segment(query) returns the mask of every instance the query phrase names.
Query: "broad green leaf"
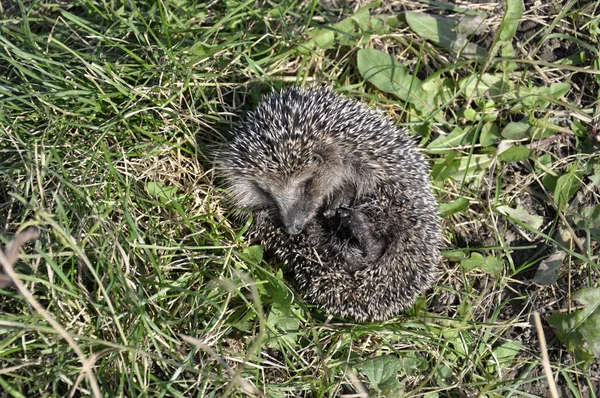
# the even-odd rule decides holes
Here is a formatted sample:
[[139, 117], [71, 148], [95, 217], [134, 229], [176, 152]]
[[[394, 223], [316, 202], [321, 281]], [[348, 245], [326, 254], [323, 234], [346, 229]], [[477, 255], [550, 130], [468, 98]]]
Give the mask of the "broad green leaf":
[[409, 376], [420, 374], [427, 370], [429, 366], [427, 359], [421, 355], [417, 353], [413, 352], [408, 352], [401, 357], [401, 358], [405, 374]]
[[478, 76], [474, 75], [461, 79], [459, 83], [459, 86], [465, 98], [478, 97], [488, 97], [493, 100], [500, 99], [505, 93], [513, 93], [515, 88], [515, 84], [507, 80], [505, 76], [501, 75], [483, 74], [478, 80]]
[[558, 178], [559, 177], [552, 174], [551, 173], [553, 169], [552, 157], [548, 154], [545, 154], [537, 158], [539, 164], [536, 164], [536, 171], [542, 175], [542, 182], [545, 188], [550, 192], [554, 192]]
[[443, 387], [450, 386], [452, 383], [452, 378], [453, 374], [452, 369], [447, 366], [448, 365], [443, 365], [438, 366], [435, 373], [435, 378], [437, 385]]
[[587, 206], [579, 208], [576, 215], [571, 215], [575, 223], [578, 228], [584, 231], [588, 231], [592, 240], [600, 241], [600, 205], [595, 206]]
[[574, 119], [570, 124], [570, 129], [574, 132], [577, 137], [584, 138], [584, 140], [588, 140], [590, 139], [589, 128], [580, 121], [576, 119]]
[[554, 192], [554, 199], [556, 204], [560, 207], [567, 204], [579, 189], [581, 184], [582, 173], [580, 172], [570, 171], [563, 175], [558, 178]]
[[548, 257], [541, 261], [541, 262], [537, 269], [533, 279], [534, 282], [543, 285], [552, 285], [557, 282], [559, 273], [563, 265], [563, 261], [566, 256], [565, 252], [561, 250], [557, 250]]
[[248, 307], [238, 307], [235, 311], [228, 316], [227, 320], [228, 324], [237, 329], [241, 331], [247, 331], [252, 330], [256, 321], [257, 315], [256, 311], [248, 311]]
[[258, 264], [262, 261], [263, 257], [263, 247], [260, 245], [254, 245], [248, 247], [244, 249], [242, 253], [244, 257], [244, 259], [249, 260], [253, 262]]
[[[347, 45], [359, 38], [364, 32], [368, 30], [371, 22], [371, 18], [369, 9], [375, 6], [373, 3], [368, 6], [361, 8], [354, 14], [337, 23], [330, 26], [313, 30], [308, 33], [312, 39], [302, 45], [301, 50], [311, 49], [317, 46], [318, 48], [327, 49], [333, 48], [336, 44]], [[377, 24], [381, 25], [381, 20], [376, 20]]]
[[481, 177], [484, 171], [488, 169], [492, 162], [492, 158], [488, 155], [483, 154], [481, 155], [465, 156], [461, 157], [458, 167], [455, 173], [450, 175], [450, 177], [456, 180], [462, 180], [465, 175], [467, 181], [472, 179]]
[[393, 56], [381, 51], [373, 49], [360, 49], [357, 55], [357, 64], [361, 76], [383, 92], [394, 94], [401, 99], [412, 104], [425, 115], [431, 114], [435, 109], [429, 94], [423, 89], [421, 81], [415, 76], [411, 75], [405, 67], [397, 61]]
[[446, 49], [455, 53], [459, 53], [466, 57], [487, 57], [487, 51], [482, 47], [468, 41], [467, 35], [463, 33], [459, 33], [455, 28], [458, 24], [457, 20], [452, 18], [440, 15], [433, 15], [425, 13], [421, 13], [407, 12], [405, 15], [406, 21], [410, 28], [417, 34], [423, 38], [437, 44]]
[[495, 371], [500, 372], [506, 369], [511, 369], [514, 359], [521, 349], [522, 347], [522, 343], [515, 341], [508, 341], [495, 348], [492, 353], [492, 357], [488, 361], [488, 368], [491, 372]]
[[448, 49], [451, 49], [451, 40], [457, 36], [454, 30], [455, 25], [457, 24], [455, 20], [441, 15], [435, 15], [423, 13], [407, 12], [405, 15], [406, 21], [413, 32], [425, 39], [441, 45]]
[[[483, 119], [485, 123], [493, 122], [497, 121], [499, 116], [497, 112], [499, 110], [495, 109], [496, 105], [493, 101], [488, 101], [489, 105], [484, 108], [485, 112], [486, 111], [483, 115]], [[497, 127], [494, 123], [493, 125], [496, 129], [496, 134], [497, 132]]]
[[467, 198], [461, 197], [450, 203], [445, 203], [440, 205], [440, 213], [444, 218], [456, 213], [464, 211], [469, 205], [469, 201]]
[[[482, 147], [488, 147], [497, 143], [501, 138], [498, 132], [498, 127], [496, 123], [489, 122], [484, 124], [480, 133], [479, 140]], [[485, 121], [485, 116], [484, 119]]]
[[297, 340], [301, 333], [299, 332], [300, 322], [298, 318], [291, 314], [286, 314], [274, 306], [273, 305], [267, 319], [267, 322], [273, 330], [277, 331], [276, 335], [269, 331], [270, 335], [277, 338], [268, 340], [267, 345], [272, 348], [278, 348], [280, 343], [276, 340], [283, 340], [288, 346], [295, 347], [297, 344]]
[[552, 168], [552, 158], [550, 154], [546, 153], [547, 154], [542, 155], [537, 158], [537, 161], [534, 166], [537, 173], [542, 173], [549, 169], [551, 170]]
[[498, 159], [507, 162], [514, 162], [527, 160], [531, 156], [532, 152], [529, 148], [520, 145], [512, 146], [498, 154]]
[[600, 357], [600, 288], [586, 288], [578, 291], [573, 295], [573, 300], [579, 303], [583, 307], [570, 314], [562, 313], [553, 313], [548, 319], [548, 323], [555, 328], [557, 336], [565, 345], [569, 351], [574, 353], [577, 360], [589, 361], [594, 357]]
[[289, 345], [295, 347], [299, 334], [300, 321], [292, 312], [293, 295], [283, 280], [282, 270], [280, 269], [274, 277], [269, 275], [266, 283], [261, 284], [261, 290], [264, 294], [263, 303], [272, 303], [267, 322], [276, 333], [269, 332], [270, 336], [277, 337], [268, 341], [267, 346], [274, 348], [278, 347], [280, 343], [278, 340], [283, 340]]
[[458, 329], [451, 328], [453, 329], [448, 329], [443, 332], [443, 336], [446, 343], [451, 345], [455, 353], [460, 354], [457, 356], [464, 358], [470, 357], [474, 346], [473, 343], [473, 339], [471, 333]]
[[466, 108], [463, 113], [465, 118], [470, 121], [476, 121], [478, 118], [478, 112], [471, 108]]
[[465, 15], [460, 17], [456, 26], [455, 27], [455, 31], [466, 35], [481, 34], [485, 32], [486, 28], [485, 19], [480, 15], [473, 15], [471, 16]]
[[535, 108], [544, 109], [548, 107], [552, 100], [558, 100], [566, 94], [570, 89], [570, 84], [566, 83], [553, 83], [550, 87], [540, 86], [518, 86], [515, 92], [516, 96], [514, 97], [519, 99], [518, 105], [513, 108], [512, 110], [526, 108]]
[[146, 185], [146, 189], [149, 195], [159, 200], [162, 204], [166, 204], [170, 202], [177, 196], [178, 192], [177, 187], [172, 186], [168, 186], [161, 182], [148, 182]]
[[335, 47], [335, 34], [332, 30], [326, 29], [318, 29], [309, 33], [312, 37], [312, 41], [320, 48], [325, 49], [329, 49]]
[[437, 104], [441, 104], [455, 100], [454, 99], [455, 93], [457, 89], [457, 84], [453, 79], [447, 78], [441, 79], [439, 76], [433, 75], [423, 81], [423, 89], [428, 92], [429, 97], [433, 99], [432, 103]]
[[334, 25], [336, 29], [346, 33], [354, 33], [358, 32], [356, 28], [358, 27], [361, 31], [368, 30], [371, 17], [370, 14], [369, 9], [375, 6], [371, 4], [357, 10], [356, 13]]
[[459, 127], [455, 127], [452, 132], [445, 136], [441, 135], [432, 141], [427, 147], [429, 149], [450, 149], [469, 144], [473, 141], [474, 133], [472, 126], [468, 126], [463, 129]]
[[526, 138], [530, 136], [528, 133], [531, 125], [526, 123], [520, 122], [509, 122], [504, 128], [501, 133], [502, 137], [511, 140], [518, 140]]
[[442, 252], [442, 255], [450, 261], [457, 262], [462, 260], [466, 257], [464, 251], [460, 250], [446, 250]]
[[558, 181], [559, 177], [549, 174], [551, 173], [546, 173], [542, 178], [542, 182], [544, 186], [548, 191], [553, 192], [554, 192], [557, 186]]
[[284, 282], [283, 273], [281, 269], [279, 269], [275, 276], [269, 275], [267, 277], [268, 283], [263, 283], [261, 286], [264, 291], [265, 296], [263, 301], [266, 303], [271, 302], [273, 308], [279, 310], [283, 315], [287, 315], [291, 314], [291, 308], [293, 301], [293, 294]]
[[523, 12], [523, 0], [506, 0], [506, 9], [505, 14], [500, 27], [499, 38], [502, 41], [507, 41], [511, 40], [514, 36], [517, 30], [518, 24]]
[[484, 265], [485, 260], [484, 256], [478, 253], [474, 252], [474, 254], [473, 252], [469, 258], [462, 259], [461, 266], [468, 270], [471, 270], [477, 268], [482, 268], [483, 263]]
[[551, 95], [556, 99], [560, 99], [570, 91], [571, 87], [572, 86], [568, 83], [552, 83], [548, 89]]
[[452, 174], [458, 170], [459, 160], [460, 158], [457, 151], [450, 151], [442, 158], [435, 158], [432, 166], [431, 175], [433, 181], [443, 182]]
[[[374, 19], [376, 19], [380, 21], [379, 23], [383, 24], [390, 28], [394, 29], [399, 27], [400, 26], [405, 24], [405, 22], [401, 14], [379, 14], [372, 17]], [[372, 23], [373, 25], [373, 20]]]
[[578, 215], [572, 216], [575, 220], [577, 227], [581, 229], [592, 228], [600, 228], [600, 204], [595, 206], [585, 206], [578, 209]]
[[500, 276], [502, 273], [503, 269], [503, 265], [501, 261], [496, 258], [492, 256], [488, 256], [487, 258], [486, 256], [485, 262], [482, 267], [482, 269], [490, 274], [497, 275], [495, 276]]
[[517, 208], [512, 208], [507, 205], [504, 205], [496, 207], [496, 211], [501, 214], [504, 215], [528, 225], [537, 230], [539, 230], [543, 223], [543, 217], [536, 215], [531, 214], [521, 205], [517, 205]]
[[589, 179], [598, 187], [600, 187], [600, 164], [594, 164], [593, 167], [593, 174], [589, 176]]
[[[490, 51], [492, 55], [495, 55], [498, 51], [500, 49], [502, 57], [507, 58], [514, 58], [517, 56], [511, 41], [516, 32], [518, 24], [523, 12], [523, 0], [507, 0], [507, 5], [504, 17], [500, 26], [498, 34], [498, 39]], [[518, 68], [517, 63], [510, 61], [508, 62], [502, 62], [501, 69], [505, 71], [514, 70]]]
[[[504, 42], [502, 47], [501, 49], [501, 53], [502, 57], [511, 58], [512, 58], [516, 57], [516, 53], [513, 46], [511, 42]], [[515, 67], [516, 63], [512, 61], [509, 61], [504, 64], [508, 64], [509, 67], [508, 70], [514, 70], [514, 65]]]
[[492, 164], [492, 158], [488, 154], [468, 156], [457, 156], [457, 151], [451, 151], [444, 158], [434, 160], [434, 164], [432, 168], [432, 176], [435, 181], [443, 181], [448, 178], [454, 179], [456, 181], [470, 181], [480, 179], [485, 171]]
[[355, 365], [355, 369], [362, 371], [367, 377], [370, 383], [371, 390], [388, 395], [380, 395], [384, 397], [391, 396], [396, 396], [402, 391], [403, 387], [399, 381], [397, 376], [398, 372], [403, 370], [403, 364], [401, 360], [394, 356], [388, 355], [369, 359], [359, 364]]
[[388, 18], [382, 17], [378, 15], [376, 16], [372, 16], [370, 19], [370, 29], [373, 34], [377, 34], [381, 35], [389, 32], [389, 31], [391, 27], [388, 23], [387, 25]]
[[481, 254], [473, 252], [470, 257], [462, 260], [461, 262], [461, 266], [468, 270], [471, 270], [475, 268], [480, 268], [489, 273], [495, 275], [501, 275], [503, 268], [502, 264], [499, 260], [492, 256], [484, 257]]

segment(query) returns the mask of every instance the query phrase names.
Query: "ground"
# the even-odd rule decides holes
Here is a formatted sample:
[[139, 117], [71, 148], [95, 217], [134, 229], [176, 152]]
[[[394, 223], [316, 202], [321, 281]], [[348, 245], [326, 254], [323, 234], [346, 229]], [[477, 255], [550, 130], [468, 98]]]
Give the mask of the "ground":
[[[594, 1], [528, 1], [522, 3], [381, 1], [365, 9], [369, 2], [240, 1], [52, 1], [1, 2], [0, 8], [0, 246], [30, 225], [40, 230], [40, 238], [24, 246], [13, 276], [6, 268], [0, 275], [0, 387], [6, 396], [209, 396], [330, 397], [342, 396], [475, 397], [551, 397], [542, 354], [548, 352], [550, 368], [560, 397], [594, 397], [600, 395], [600, 361], [585, 356], [600, 339], [596, 334], [574, 343], [564, 336], [554, 318], [590, 308], [573, 300], [579, 290], [598, 288], [600, 212], [599, 66], [600, 6]], [[227, 141], [235, 123], [267, 93], [292, 84], [332, 86], [337, 92], [380, 110], [417, 139], [432, 167], [431, 179], [444, 219], [444, 257], [436, 283], [406, 313], [387, 323], [358, 324], [328, 316], [323, 310], [305, 302], [283, 266], [271, 261], [245, 234], [247, 226], [234, 216], [221, 180], [213, 169], [214, 150]], [[365, 62], [399, 73], [374, 77], [364, 72]], [[532, 317], [540, 313], [546, 348], [541, 343]], [[434, 26], [418, 15], [435, 15]], [[579, 337], [581, 324], [568, 330]]]

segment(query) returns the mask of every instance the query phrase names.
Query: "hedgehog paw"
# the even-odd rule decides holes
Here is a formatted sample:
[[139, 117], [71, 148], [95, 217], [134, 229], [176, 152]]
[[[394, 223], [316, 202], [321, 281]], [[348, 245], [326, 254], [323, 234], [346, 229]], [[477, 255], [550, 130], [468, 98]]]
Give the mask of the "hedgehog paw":
[[385, 242], [381, 239], [377, 237], [372, 228], [372, 224], [367, 221], [365, 216], [362, 212], [346, 208], [340, 208], [337, 212], [341, 224], [350, 230], [353, 236], [358, 240], [359, 246], [363, 254], [363, 258], [368, 262], [376, 262], [382, 255], [385, 248]]
[[339, 212], [342, 209], [348, 209], [351, 205], [355, 199], [356, 192], [354, 188], [350, 187], [347, 187], [333, 195], [329, 203], [326, 204], [323, 214], [326, 218], [332, 218], [336, 216], [340, 216]]
[[324, 217], [328, 218], [328, 219], [332, 218], [336, 215], [337, 211], [338, 210], [332, 207], [328, 207], [323, 213]]

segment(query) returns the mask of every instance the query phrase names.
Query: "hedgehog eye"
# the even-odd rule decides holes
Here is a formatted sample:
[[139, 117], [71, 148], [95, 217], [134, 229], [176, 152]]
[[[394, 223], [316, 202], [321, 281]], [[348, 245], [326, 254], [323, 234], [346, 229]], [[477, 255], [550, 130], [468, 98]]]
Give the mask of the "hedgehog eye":
[[310, 163], [315, 164], [323, 164], [324, 162], [323, 157], [320, 155], [316, 153], [311, 154]]
[[263, 207], [264, 205], [267, 209], [268, 208], [272, 207], [274, 200], [271, 192], [266, 184], [260, 181], [256, 181], [255, 180], [254, 185], [257, 191], [256, 194], [260, 196], [263, 201], [262, 200]]
[[256, 180], [255, 185], [260, 191], [266, 195], [270, 195], [269, 189], [265, 183], [261, 181], [257, 181]]
[[305, 181], [304, 186], [304, 190], [306, 194], [310, 194], [311, 193], [312, 183], [312, 179], [309, 179]]

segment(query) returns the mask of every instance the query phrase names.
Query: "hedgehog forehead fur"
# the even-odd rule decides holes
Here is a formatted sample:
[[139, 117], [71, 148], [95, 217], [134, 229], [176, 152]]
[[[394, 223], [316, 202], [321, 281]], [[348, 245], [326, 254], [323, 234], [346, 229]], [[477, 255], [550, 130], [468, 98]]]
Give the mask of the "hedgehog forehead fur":
[[[292, 175], [309, 159], [312, 151], [338, 149], [347, 149], [357, 151], [372, 151], [377, 148], [384, 157], [386, 149], [396, 149], [394, 141], [403, 141], [407, 138], [378, 113], [356, 102], [340, 97], [330, 90], [322, 88], [312, 88], [305, 91], [297, 89], [288, 89], [279, 95], [275, 94], [268, 97], [253, 111], [248, 114], [245, 120], [237, 130], [236, 136], [231, 146], [231, 150], [234, 155], [233, 165], [249, 173], [277, 172], [283, 175]], [[357, 119], [361, 121], [360, 125], [355, 124]], [[378, 141], [381, 145], [372, 145]], [[348, 145], [347, 140], [353, 141]]]
[[311, 158], [314, 152], [325, 151], [331, 138], [331, 129], [328, 122], [333, 115], [331, 107], [327, 107], [325, 96], [312, 103], [306, 101], [306, 98], [294, 90], [290, 90], [280, 96], [272, 95], [265, 100], [253, 111], [248, 114], [245, 120], [237, 130], [237, 134], [231, 146], [234, 166], [240, 167], [243, 171], [257, 175], [267, 173], [289, 176], [299, 172]]

